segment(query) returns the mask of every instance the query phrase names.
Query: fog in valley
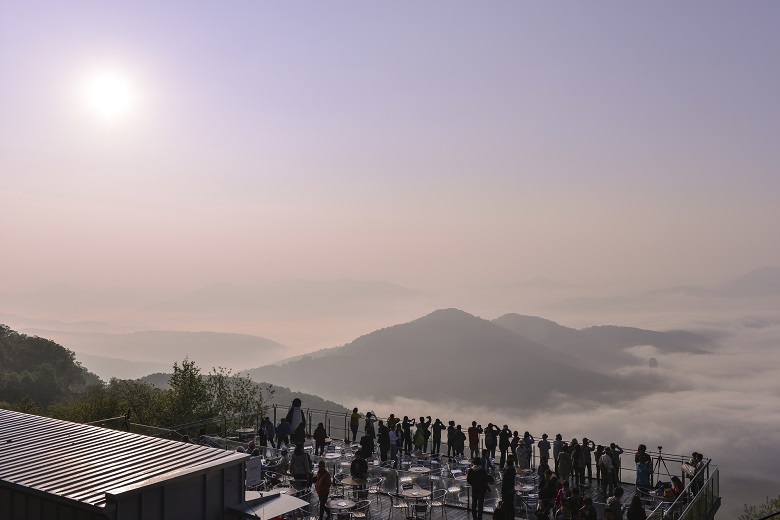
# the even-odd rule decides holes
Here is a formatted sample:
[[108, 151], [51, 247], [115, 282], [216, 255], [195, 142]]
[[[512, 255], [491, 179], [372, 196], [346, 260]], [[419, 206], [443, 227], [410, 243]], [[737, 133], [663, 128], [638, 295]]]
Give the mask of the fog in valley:
[[[48, 314], [31, 314], [36, 295], [2, 295], [2, 321], [21, 332], [50, 338], [75, 351], [82, 364], [102, 378], [137, 378], [156, 372], [169, 372], [173, 362], [188, 356], [206, 370], [220, 366], [249, 374], [253, 379], [332, 400], [340, 405], [374, 411], [380, 415], [430, 415], [462, 424], [493, 422], [538, 435], [562, 433], [565, 439], [586, 436], [600, 443], [616, 442], [628, 450], [641, 442], [677, 455], [699, 450], [720, 467], [724, 514], [733, 515], [746, 503], [756, 503], [780, 488], [780, 480], [772, 470], [780, 461], [775, 449], [780, 390], [780, 316], [780, 268], [764, 268], [709, 286], [676, 287], [593, 298], [585, 296], [590, 288], [537, 280], [524, 284], [484, 287], [482, 293], [443, 296], [386, 283], [347, 281], [288, 285], [293, 291], [269, 314], [292, 324], [277, 325], [264, 313], [254, 324], [246, 317], [218, 321], [243, 307], [247, 315], [272, 306], [246, 290], [244, 299], [203, 299], [200, 291], [156, 301], [143, 293], [129, 306], [103, 300], [101, 316], [110, 315], [115, 321], [97, 321], [89, 298], [83, 299], [83, 309], [50, 307]], [[210, 323], [221, 332], [185, 331], [186, 323]], [[178, 330], [154, 329], [169, 311]], [[319, 333], [325, 339], [316, 347], [310, 343]], [[234, 326], [253, 333], [225, 333]], [[460, 308], [446, 307], [444, 300], [458, 301]], [[68, 316], [68, 321], [53, 320], [53, 316]], [[297, 309], [296, 297], [306, 301]], [[470, 296], [475, 305], [464, 305]]]

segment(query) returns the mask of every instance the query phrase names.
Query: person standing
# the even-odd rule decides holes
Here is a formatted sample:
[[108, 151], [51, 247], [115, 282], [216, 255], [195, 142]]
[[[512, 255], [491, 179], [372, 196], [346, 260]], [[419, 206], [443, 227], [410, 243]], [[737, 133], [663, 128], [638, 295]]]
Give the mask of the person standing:
[[367, 412], [365, 418], [365, 429], [364, 427], [365, 434], [371, 436], [372, 440], [376, 439], [376, 432], [374, 427], [374, 423], [376, 419], [375, 415], [371, 412]]
[[489, 490], [489, 486], [493, 481], [493, 477], [487, 473], [481, 464], [479, 458], [474, 458], [472, 467], [467, 471], [467, 482], [471, 488], [472, 499], [471, 500], [471, 510], [472, 520], [481, 520], [483, 515], [484, 502], [485, 496]]
[[274, 448], [279, 448], [274, 441], [275, 435], [275, 428], [272, 421], [271, 422], [270, 417], [265, 417], [263, 423], [261, 426], [265, 431], [269, 444]]
[[305, 418], [301, 408], [302, 403], [299, 398], [295, 398], [292, 402], [290, 409], [288, 411], [286, 418], [287, 422], [290, 426], [292, 433], [298, 428], [299, 424], [303, 424], [305, 429], [306, 423]]
[[550, 450], [551, 446], [548, 440], [548, 436], [545, 432], [542, 436], [542, 438], [537, 445], [540, 453], [540, 458], [546, 458], [549, 462], [550, 458]]
[[571, 442], [571, 460], [574, 476], [574, 484], [576, 488], [581, 489], [584, 487], [585, 464], [583, 451], [581, 446], [576, 438], [573, 438]]
[[561, 433], [557, 434], [554, 442], [553, 443], [554, 470], [556, 476], [560, 477], [559, 466], [559, 456], [563, 447], [565, 443], [562, 439]]
[[598, 462], [601, 475], [601, 487], [602, 493], [605, 497], [612, 492], [613, 486], [613, 482], [612, 478], [613, 472], [613, 459], [610, 452], [611, 451], [608, 446], [600, 457]]
[[289, 444], [289, 437], [291, 433], [290, 425], [285, 418], [281, 418], [279, 423], [276, 428], [276, 434], [278, 445], [277, 447], [285, 446]]
[[520, 461], [518, 457], [518, 448], [520, 444], [520, 439], [518, 431], [514, 431], [511, 440], [510, 445], [510, 449], [511, 453], [515, 458], [518, 462], [518, 466], [521, 466]]
[[463, 456], [465, 447], [465, 435], [462, 431], [461, 426], [457, 424], [453, 442], [454, 446], [455, 456]]
[[320, 460], [318, 464], [318, 471], [315, 483], [315, 491], [319, 499], [319, 520], [324, 520], [325, 511], [330, 489], [332, 485], [332, 479], [330, 474], [326, 468], [325, 460]]
[[374, 438], [366, 431], [360, 440], [360, 451], [366, 459], [372, 456], [374, 451]]
[[496, 452], [499, 428], [491, 423], [488, 424], [484, 431], [485, 439], [485, 447], [488, 451], [491, 458], [494, 459], [496, 458]]
[[600, 461], [601, 457], [604, 453], [604, 446], [598, 444], [594, 453], [594, 457], [596, 470], [596, 477], [597, 485], [601, 484], [602, 475]]
[[327, 437], [327, 433], [325, 429], [324, 425], [321, 421], [313, 433], [313, 437], [315, 442], [315, 456], [323, 456], [324, 454], [326, 441]]
[[454, 455], [454, 438], [456, 430], [454, 421], [450, 420], [448, 425], [447, 432], [448, 458], [451, 460]]
[[557, 464], [562, 482], [566, 483], [566, 481], [570, 483], [570, 479], [573, 472], [572, 461], [570, 451], [568, 447], [564, 445], [561, 449], [559, 456], [558, 464]]
[[582, 447], [586, 473], [587, 475], [587, 486], [585, 487], [590, 487], [592, 482], [592, 468], [591, 466], [593, 461], [591, 453], [595, 450], [595, 445], [593, 441], [587, 438], [583, 438]]
[[290, 461], [290, 471], [293, 475], [295, 488], [298, 489], [309, 488], [311, 475], [313, 468], [312, 462], [309, 454], [304, 451], [304, 444], [297, 444]]
[[509, 520], [514, 519], [515, 511], [514, 503], [515, 499], [515, 476], [516, 478], [515, 462], [513, 457], [509, 456], [506, 461], [504, 470], [502, 474], [501, 493], [504, 511], [504, 519]]
[[468, 441], [470, 452], [470, 458], [472, 459], [479, 456], [479, 436], [483, 431], [481, 427], [482, 426], [478, 426], [476, 421], [472, 421], [472, 426], [468, 428], [467, 432], [468, 434]]
[[431, 427], [432, 431], [432, 443], [431, 454], [440, 454], [441, 450], [442, 432], [445, 428], [444, 424], [437, 418], [434, 423]]
[[380, 458], [382, 462], [388, 461], [388, 453], [390, 449], [391, 442], [389, 429], [385, 426], [382, 420], [379, 419], [377, 428], [378, 434], [378, 441], [380, 452]]
[[357, 407], [355, 407], [350, 417], [350, 429], [352, 433], [352, 443], [356, 442], [357, 439], [357, 435], [359, 427], [359, 421], [361, 417]]
[[426, 422], [426, 417], [420, 417], [420, 420], [417, 424], [417, 431], [422, 433], [422, 445], [418, 447], [423, 453], [427, 452], [428, 445], [428, 441], [431, 433], [430, 430], [431, 423], [432, 421], [429, 415]]
[[621, 460], [620, 455], [624, 454], [624, 450], [615, 443], [611, 443], [610, 446], [611, 454], [613, 462], [612, 479], [614, 486], [621, 482], [620, 477]]
[[403, 435], [400, 423], [396, 423], [395, 429], [389, 429], [388, 427], [389, 432], [388, 434], [390, 442], [390, 459], [394, 461], [397, 468], [397, 457]]
[[498, 446], [500, 453], [500, 459], [499, 468], [503, 471], [506, 461], [507, 457], [507, 453], [510, 447], [512, 434], [507, 425], [505, 424], [498, 434]]
[[409, 420], [408, 416], [404, 416], [402, 423], [402, 428], [404, 433], [403, 442], [404, 451], [408, 454], [412, 451], [412, 445], [413, 447], [411, 429], [415, 422], [414, 419]]

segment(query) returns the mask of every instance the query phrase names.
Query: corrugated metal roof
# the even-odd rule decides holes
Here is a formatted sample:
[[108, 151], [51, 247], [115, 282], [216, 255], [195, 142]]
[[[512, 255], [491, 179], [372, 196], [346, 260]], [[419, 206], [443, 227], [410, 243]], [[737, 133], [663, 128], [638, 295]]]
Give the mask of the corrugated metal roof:
[[214, 462], [246, 459], [246, 455], [214, 448], [135, 434], [0, 409], [0, 480], [99, 507], [105, 506], [105, 491], [139, 483], [171, 472]]

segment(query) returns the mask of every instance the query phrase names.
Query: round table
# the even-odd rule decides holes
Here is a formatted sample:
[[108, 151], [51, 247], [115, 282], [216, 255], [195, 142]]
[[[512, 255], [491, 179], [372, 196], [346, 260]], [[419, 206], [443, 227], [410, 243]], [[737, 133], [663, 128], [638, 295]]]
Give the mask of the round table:
[[324, 454], [324, 458], [329, 459], [337, 459], [341, 457], [341, 454], [336, 452], [327, 452]]
[[346, 477], [341, 480], [341, 483], [346, 485], [355, 486], [363, 486], [367, 485], [367, 480], [365, 479], [356, 479], [350, 476], [351, 477]]
[[428, 453], [412, 451], [411, 456], [413, 458], [417, 458], [421, 459], [426, 458], [430, 458], [430, 454]]
[[431, 491], [426, 489], [418, 488], [413, 488], [411, 489], [403, 490], [402, 495], [407, 498], [420, 500], [425, 499], [431, 496]]
[[326, 507], [333, 511], [339, 511], [351, 509], [356, 506], [356, 502], [350, 499], [334, 499], [326, 501]]
[[412, 472], [422, 474], [431, 472], [430, 468], [425, 467], [421, 466], [413, 466], [409, 468], [409, 471]]
[[520, 491], [526, 493], [533, 491], [536, 487], [534, 485], [526, 484], [522, 484], [524, 485], [519, 485], [515, 486], [516, 491]]
[[254, 428], [248, 427], [243, 427], [235, 430], [235, 431], [239, 436], [239, 438], [242, 438], [251, 434], [253, 435], [255, 432]]

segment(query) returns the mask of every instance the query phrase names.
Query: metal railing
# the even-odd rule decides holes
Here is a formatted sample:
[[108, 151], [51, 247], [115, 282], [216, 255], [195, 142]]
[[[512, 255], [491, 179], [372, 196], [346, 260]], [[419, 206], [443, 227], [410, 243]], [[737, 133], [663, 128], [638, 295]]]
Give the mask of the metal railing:
[[[228, 450], [249, 449], [249, 444], [238, 436], [230, 436], [229, 422], [234, 422], [237, 418], [213, 418], [169, 428], [159, 428], [129, 422], [127, 415], [89, 423], [96, 425], [147, 435], [177, 440], [188, 440]], [[682, 496], [693, 497], [686, 503], [679, 497], [672, 502], [662, 500], [647, 518], [670, 520], [704, 520], [719, 503], [719, 472], [709, 459], [701, 471], [706, 482], [696, 494], [690, 493], [693, 479], [689, 479]], [[351, 413], [305, 408], [301, 410], [306, 420], [306, 430], [309, 437], [318, 423], [323, 423], [329, 437], [337, 442], [343, 440], [343, 448], [348, 451], [352, 435], [350, 424]], [[653, 460], [652, 480], [654, 484], [665, 476], [678, 476], [685, 483], [687, 478], [682, 469], [682, 464], [687, 461], [687, 456], [647, 451]], [[448, 477], [443, 473], [432, 473], [427, 481], [433, 486], [452, 490], [462, 486], [462, 482]], [[287, 413], [287, 406], [271, 403], [267, 411], [275, 426]], [[624, 467], [621, 463], [618, 467], [618, 481], [624, 483], [634, 475], [635, 482], [636, 468], [633, 464]], [[266, 447], [256, 446], [265, 459], [278, 458], [280, 450], [271, 446]], [[531, 449], [531, 467], [536, 467], [539, 460], [537, 437]], [[395, 478], [387, 481], [398, 483], [405, 475], [404, 467], [400, 467], [395, 470]], [[252, 428], [256, 431], [260, 426], [262, 417], [258, 415]], [[448, 451], [448, 443], [443, 439], [440, 449], [445, 455]], [[484, 435], [480, 435], [479, 450], [484, 449]], [[450, 497], [447, 504], [457, 506], [462, 504], [452, 503]], [[592, 466], [592, 475], [596, 476], [597, 469]], [[359, 432], [365, 428], [362, 418]], [[387, 468], [379, 467], [375, 470], [385, 472]], [[429, 449], [432, 444], [432, 438], [426, 443]], [[780, 516], [779, 512], [764, 518]], [[350, 457], [344, 456], [342, 463], [348, 461]], [[597, 466], [598, 460], [592, 460], [591, 464]], [[680, 468], [678, 474], [674, 469], [676, 464]], [[550, 467], [554, 469], [554, 462], [550, 460]], [[306, 447], [311, 450], [310, 441]]]

